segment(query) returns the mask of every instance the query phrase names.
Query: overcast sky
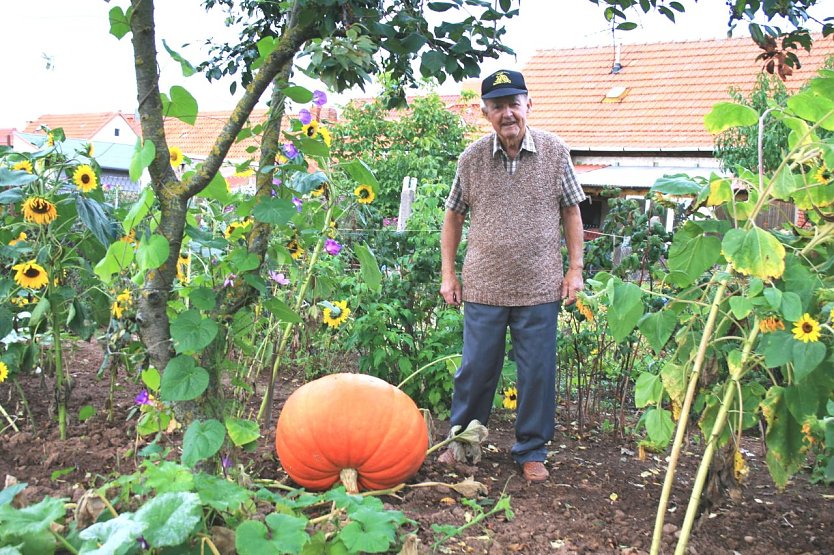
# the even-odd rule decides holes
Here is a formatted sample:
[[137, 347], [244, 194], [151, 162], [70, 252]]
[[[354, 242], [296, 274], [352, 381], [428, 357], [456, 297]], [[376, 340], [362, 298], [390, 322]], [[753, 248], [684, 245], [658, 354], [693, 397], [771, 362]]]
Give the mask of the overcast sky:
[[[108, 111], [134, 112], [136, 101], [130, 34], [120, 41], [109, 34], [108, 11], [115, 5], [127, 6], [127, 1], [81, 0], [0, 0], [0, 44], [3, 84], [0, 88], [0, 127], [23, 127], [41, 114]], [[537, 49], [614, 44], [610, 29], [602, 15], [602, 9], [585, 0], [523, 0], [519, 16], [510, 21], [505, 42], [518, 53], [518, 59], [490, 60], [482, 66], [482, 76], [502, 67], [521, 67]], [[207, 53], [200, 46], [206, 37], [234, 39], [234, 33], [223, 26], [223, 13], [206, 14], [198, 0], [156, 0], [157, 40], [165, 39], [170, 46], [177, 49], [196, 65]], [[686, 11], [674, 25], [663, 16], [635, 14], [632, 19], [641, 26], [635, 31], [617, 32], [616, 40], [625, 44], [675, 40], [690, 40], [723, 37], [727, 32], [727, 10], [724, 0], [701, 0], [695, 4], [689, 0]], [[176, 63], [163, 51], [159, 56], [163, 92], [177, 84], [184, 86], [197, 98], [201, 110], [228, 109], [234, 105], [227, 82], [210, 84], [200, 74], [184, 79]], [[822, 0], [815, 13], [824, 17], [834, 13], [834, 0]], [[302, 85], [324, 89], [322, 85], [306, 80]], [[746, 29], [736, 29], [734, 36], [746, 35]], [[330, 96], [337, 102], [345, 97]]]

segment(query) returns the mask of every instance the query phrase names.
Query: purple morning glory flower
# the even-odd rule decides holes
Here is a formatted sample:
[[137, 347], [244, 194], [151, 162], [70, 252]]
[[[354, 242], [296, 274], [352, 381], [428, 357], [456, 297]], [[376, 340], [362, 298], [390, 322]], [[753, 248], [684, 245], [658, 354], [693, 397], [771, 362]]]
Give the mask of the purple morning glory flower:
[[293, 195], [292, 200], [293, 204], [295, 205], [298, 212], [302, 211], [303, 202], [298, 198], [294, 196]]
[[315, 90], [313, 94], [313, 103], [318, 106], [322, 106], [327, 103], [327, 97], [325, 92], [319, 90]]
[[231, 459], [228, 455], [224, 455], [221, 459], [221, 464], [223, 469], [226, 470], [232, 467], [232, 461]]
[[293, 143], [285, 143], [282, 148], [283, 152], [289, 159], [293, 159], [297, 157], [299, 153], [297, 149]]
[[304, 125], [309, 125], [312, 120], [312, 115], [310, 111], [306, 109], [302, 109], [299, 113], [299, 118], [300, 122]]
[[394, 217], [392, 218], [383, 218], [383, 225], [384, 227], [397, 225], [398, 221], [398, 217]]
[[150, 404], [150, 398], [149, 393], [146, 389], [142, 389], [136, 396], [134, 400], [135, 404], [140, 405], [146, 405]]
[[226, 278], [224, 282], [223, 287], [233, 287], [235, 284], [235, 279], [238, 277], [234, 274], [229, 274]]
[[280, 187], [282, 184], [282, 180], [279, 178], [275, 178], [272, 180], [272, 184], [276, 187]]
[[229, 213], [233, 211], [234, 211], [235, 207], [234, 205], [228, 205], [224, 207], [223, 212], [224, 213]]
[[280, 285], [289, 285], [290, 281], [284, 274], [273, 270], [268, 271], [268, 278]]
[[337, 255], [341, 251], [342, 247], [338, 242], [333, 239], [328, 238], [325, 242], [324, 248], [327, 253], [331, 255]]

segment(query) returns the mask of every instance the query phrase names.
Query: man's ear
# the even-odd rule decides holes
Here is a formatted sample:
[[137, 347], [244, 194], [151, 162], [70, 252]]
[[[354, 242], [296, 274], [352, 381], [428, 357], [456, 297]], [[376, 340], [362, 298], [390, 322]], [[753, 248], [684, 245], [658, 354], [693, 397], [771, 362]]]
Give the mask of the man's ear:
[[482, 104], [481, 109], [482, 115], [486, 118], [488, 118], [488, 112], [487, 108], [485, 104]]
[[528, 96], [527, 99], [527, 110], [528, 112], [532, 111], [533, 104], [530, 96]]

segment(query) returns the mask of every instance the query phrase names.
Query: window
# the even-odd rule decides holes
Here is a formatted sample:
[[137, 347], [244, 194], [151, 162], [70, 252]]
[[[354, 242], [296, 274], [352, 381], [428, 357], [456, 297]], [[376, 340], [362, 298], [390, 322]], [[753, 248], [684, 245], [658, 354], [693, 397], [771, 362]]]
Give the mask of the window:
[[115, 128], [114, 131], [114, 136], [118, 137], [120, 134], [120, 130], [119, 128]]

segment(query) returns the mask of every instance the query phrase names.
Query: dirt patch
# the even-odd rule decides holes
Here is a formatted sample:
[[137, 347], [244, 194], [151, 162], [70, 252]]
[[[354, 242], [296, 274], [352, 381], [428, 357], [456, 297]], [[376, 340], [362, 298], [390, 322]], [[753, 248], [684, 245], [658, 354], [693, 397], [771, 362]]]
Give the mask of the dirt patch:
[[[595, 432], [580, 437], [571, 423], [562, 422], [550, 447], [548, 462], [551, 478], [542, 485], [527, 485], [508, 454], [514, 437], [512, 416], [501, 412], [493, 418], [483, 459], [477, 467], [460, 465], [451, 470], [435, 462], [436, 455], [427, 460], [412, 483], [430, 481], [454, 483], [470, 476], [488, 487], [488, 495], [479, 502], [486, 512], [502, 493], [509, 495], [513, 519], [498, 514], [470, 527], [438, 547], [436, 552], [501, 554], [588, 553], [643, 553], [648, 551], [666, 464], [660, 455], [638, 460], [633, 442], [621, 440], [614, 435]], [[74, 380], [67, 440], [61, 442], [53, 416], [54, 397], [49, 379], [29, 378], [21, 381], [36, 425], [31, 427], [12, 383], [0, 384], [0, 405], [18, 417], [19, 433], [7, 427], [0, 437], [0, 478], [10, 475], [30, 484], [29, 498], [37, 502], [44, 494], [77, 498], [85, 487], [100, 485], [118, 473], [133, 472], [136, 462], [130, 455], [138, 445], [129, 413], [139, 387], [128, 376], [118, 376], [116, 397], [111, 419], [106, 408], [109, 380], [95, 378], [102, 358], [97, 345], [79, 342], [68, 353], [68, 367]], [[692, 535], [689, 552], [695, 554], [834, 554], [834, 514], [830, 488], [809, 484], [807, 474], [798, 475], [783, 493], [775, 489], [765, 467], [761, 441], [749, 437], [743, 444], [751, 471], [736, 500], [725, 499], [705, 512]], [[431, 525], [462, 526], [477, 513], [451, 489], [444, 487], [407, 487], [384, 501], [416, 522], [422, 546], [431, 546], [439, 537]], [[700, 458], [700, 447], [693, 443], [683, 454], [668, 514], [663, 553], [672, 553], [688, 501], [688, 491]], [[274, 436], [271, 432], [245, 463], [258, 477], [286, 479], [272, 452]], [[275, 405], [275, 417], [287, 394], [301, 384], [301, 379], [287, 380]], [[83, 422], [78, 419], [79, 410], [86, 405], [93, 405], [99, 413]]]

